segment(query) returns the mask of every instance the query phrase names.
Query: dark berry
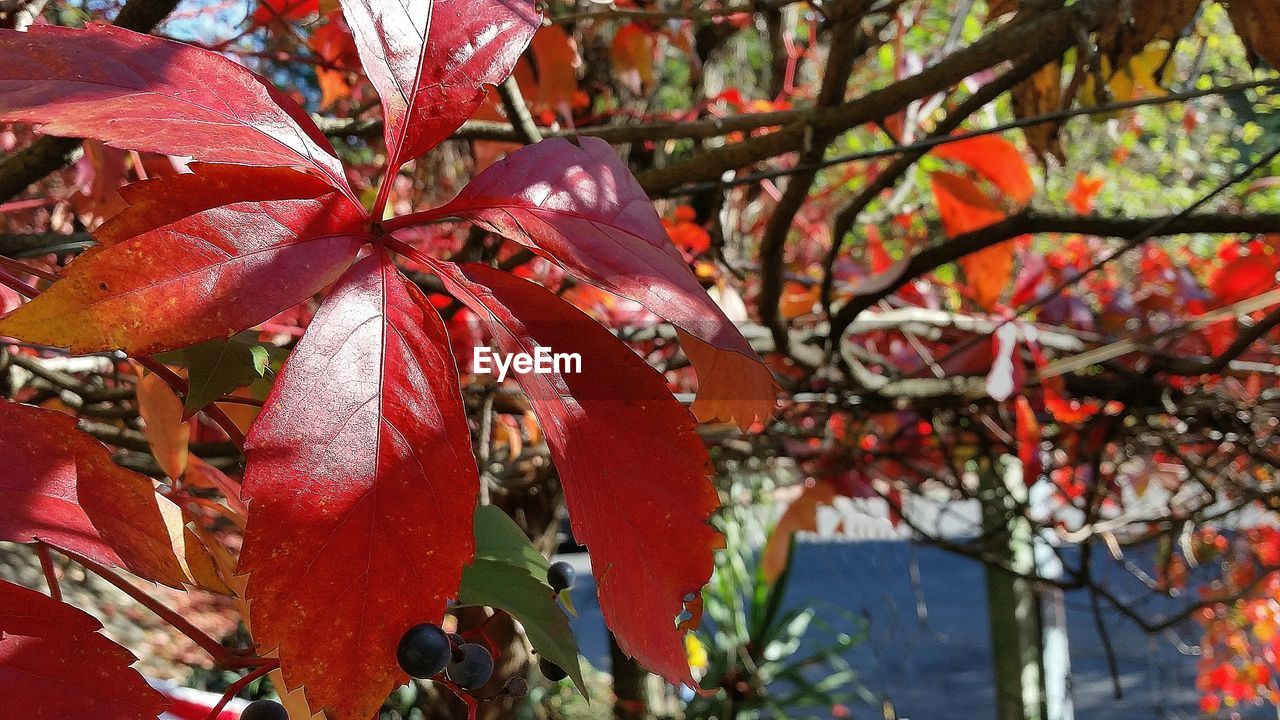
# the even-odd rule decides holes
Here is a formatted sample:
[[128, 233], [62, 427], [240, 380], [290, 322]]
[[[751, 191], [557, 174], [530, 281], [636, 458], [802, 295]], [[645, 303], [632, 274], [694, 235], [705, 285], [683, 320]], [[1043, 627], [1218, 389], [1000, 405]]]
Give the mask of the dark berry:
[[559, 682], [567, 677], [567, 672], [557, 665], [544, 658], [539, 658], [539, 670], [547, 679], [553, 682]]
[[446, 670], [447, 678], [456, 685], [464, 689], [476, 689], [486, 684], [493, 675], [494, 667], [493, 659], [488, 649], [481, 645], [474, 643], [466, 643], [458, 647], [462, 657], [449, 663]]
[[558, 593], [573, 586], [575, 580], [576, 572], [573, 567], [568, 562], [558, 561], [550, 565], [547, 574], [548, 583], [554, 591]]
[[450, 659], [450, 648], [449, 637], [439, 626], [427, 623], [412, 627], [404, 634], [397, 648], [397, 658], [401, 669], [412, 677], [424, 679], [435, 675], [445, 668]]
[[504, 685], [502, 694], [508, 697], [515, 698], [521, 698], [528, 694], [528, 682], [524, 677], [518, 676], [511, 676]]
[[280, 703], [269, 700], [259, 700], [249, 704], [241, 713], [240, 720], [289, 720], [287, 711]]

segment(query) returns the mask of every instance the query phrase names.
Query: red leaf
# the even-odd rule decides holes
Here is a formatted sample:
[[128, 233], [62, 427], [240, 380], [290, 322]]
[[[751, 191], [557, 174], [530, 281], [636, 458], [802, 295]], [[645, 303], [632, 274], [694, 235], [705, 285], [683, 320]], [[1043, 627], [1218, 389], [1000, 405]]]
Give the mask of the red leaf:
[[698, 371], [700, 388], [693, 410], [698, 419], [736, 422], [743, 427], [772, 414], [777, 388], [772, 375], [730, 320], [703, 289], [667, 235], [647, 196], [607, 143], [596, 138], [579, 138], [579, 144], [556, 138], [521, 149], [477, 176], [452, 202], [426, 215], [437, 217], [461, 216], [525, 245], [561, 265], [581, 279], [640, 304], [675, 325], [682, 346]]
[[1025, 205], [1034, 197], [1035, 187], [1028, 163], [1016, 146], [998, 135], [983, 135], [938, 146], [931, 151], [934, 156], [962, 163], [992, 182], [1007, 198], [1020, 205]]
[[28, 304], [0, 320], [0, 333], [31, 342], [66, 347], [77, 353], [122, 349], [136, 355], [146, 355], [232, 334], [264, 321], [304, 300], [328, 285], [346, 268], [365, 239], [358, 235], [364, 212], [334, 192], [320, 198], [239, 203], [205, 211], [109, 247], [93, 249], [67, 267], [63, 278]]
[[84, 612], [32, 590], [0, 580], [0, 688], [4, 692], [0, 715], [7, 720], [71, 718], [93, 718], [97, 720], [153, 720], [165, 710], [169, 702], [130, 666], [135, 660], [127, 650], [101, 635], [102, 623]]
[[242, 165], [302, 167], [325, 178], [335, 187], [349, 194], [344, 172], [329, 143], [302, 108], [251, 71], [211, 51], [110, 26], [93, 25], [83, 31], [41, 24], [26, 32], [0, 31], [0, 66], [7, 69], [0, 81], [0, 120], [36, 123], [43, 132], [55, 135], [94, 138], [122, 148]]
[[456, 371], [442, 321], [425, 297], [379, 253], [355, 264], [328, 297], [276, 381], [266, 407], [249, 436], [244, 490], [250, 512], [240, 570], [249, 573], [247, 592], [255, 641], [263, 652], [278, 648], [287, 687], [304, 687], [313, 711], [328, 710], [335, 720], [364, 720], [373, 716], [390, 691], [407, 679], [396, 663], [395, 648], [403, 632], [416, 623], [442, 621], [446, 600], [456, 594], [462, 568], [473, 555], [472, 516], [478, 490], [478, 477]]
[[115, 465], [106, 446], [76, 429], [76, 419], [66, 414], [11, 402], [0, 402], [0, 426], [6, 429], [0, 444], [0, 508], [0, 540], [20, 543], [41, 542], [105, 565], [125, 568], [141, 577], [180, 589], [187, 582], [218, 590], [225, 590], [201, 542], [186, 527], [180, 508], [156, 494], [151, 479]]
[[485, 85], [497, 85], [509, 75], [540, 24], [541, 17], [530, 0], [421, 0], [403, 3], [388, 3], [371, 0], [342, 0], [344, 16], [352, 31], [367, 76], [382, 98], [385, 121], [384, 133], [389, 156], [388, 174], [393, 174], [401, 164], [426, 152], [454, 132], [486, 98]]
[[1237, 257], [1217, 269], [1209, 280], [1209, 288], [1216, 298], [1225, 306], [1259, 295], [1276, 287], [1277, 263], [1272, 257], [1259, 253], [1255, 253], [1245, 256]]
[[1066, 197], [1067, 201], [1078, 214], [1085, 215], [1091, 213], [1094, 208], [1096, 195], [1100, 192], [1105, 183], [1105, 178], [1091, 176], [1078, 171], [1072, 187]]
[[1023, 466], [1023, 476], [1025, 484], [1029, 486], [1036, 481], [1043, 470], [1043, 463], [1041, 454], [1042, 428], [1026, 396], [1017, 396], [1015, 400], [1016, 430], [1019, 458]]
[[275, 21], [300, 20], [318, 12], [320, 8], [320, 0], [260, 0], [258, 8], [254, 11], [252, 18], [254, 25], [265, 25]]
[[118, 191], [128, 206], [92, 232], [99, 245], [112, 245], [209, 209], [247, 201], [311, 199], [320, 197], [333, 190], [328, 183], [314, 176], [285, 168], [254, 168], [245, 166], [193, 163], [188, 166], [192, 172], [131, 183]]
[[487, 322], [502, 352], [533, 354], [538, 346], [559, 353], [579, 353], [582, 373], [518, 374], [518, 379], [538, 417], [564, 488], [575, 537], [589, 548], [604, 618], [626, 653], [672, 683], [697, 687], [688, 667], [682, 637], [674, 621], [683, 612], [697, 613], [684, 599], [698, 594], [713, 572], [713, 551], [721, 537], [706, 522], [720, 502], [709, 480], [711, 465], [691, 414], [673, 398], [663, 377], [600, 325], [544, 288], [484, 265], [467, 265], [442, 274], [448, 289]]

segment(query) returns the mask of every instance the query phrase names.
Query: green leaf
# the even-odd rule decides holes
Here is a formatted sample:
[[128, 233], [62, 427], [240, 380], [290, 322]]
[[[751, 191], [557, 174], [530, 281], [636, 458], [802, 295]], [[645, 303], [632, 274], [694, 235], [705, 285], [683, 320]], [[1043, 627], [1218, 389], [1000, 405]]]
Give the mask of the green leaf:
[[529, 640], [538, 653], [567, 672], [580, 692], [586, 695], [578, 653], [578, 647], [565, 613], [556, 601], [554, 592], [546, 582], [548, 562], [534, 547], [522, 530], [500, 509], [490, 506], [480, 506], [475, 514], [476, 555], [474, 562], [463, 570], [458, 599], [461, 605], [493, 607], [507, 612], [522, 625]]
[[260, 377], [265, 377], [270, 365], [270, 355], [264, 346], [259, 345], [255, 345], [250, 348], [250, 352], [252, 356], [254, 369]]
[[283, 360], [285, 352], [275, 347], [269, 348], [258, 342], [256, 333], [240, 333], [229, 339], [212, 340], [175, 351], [160, 354], [155, 357], [164, 363], [187, 367], [189, 388], [185, 401], [185, 410], [188, 418], [221, 396], [250, 385], [264, 376], [269, 367]]
[[476, 558], [494, 560], [507, 563], [527, 569], [533, 577], [545, 580], [549, 562], [532, 544], [524, 532], [505, 512], [494, 506], [487, 505], [477, 507], [474, 520], [476, 544]]
[[459, 602], [464, 605], [494, 607], [507, 612], [523, 626], [528, 639], [541, 656], [565, 670], [582, 693], [586, 695], [578, 654], [578, 647], [565, 613], [555, 601], [552, 589], [523, 569], [508, 563], [487, 559], [478, 559], [471, 565], [464, 568], [459, 593]]

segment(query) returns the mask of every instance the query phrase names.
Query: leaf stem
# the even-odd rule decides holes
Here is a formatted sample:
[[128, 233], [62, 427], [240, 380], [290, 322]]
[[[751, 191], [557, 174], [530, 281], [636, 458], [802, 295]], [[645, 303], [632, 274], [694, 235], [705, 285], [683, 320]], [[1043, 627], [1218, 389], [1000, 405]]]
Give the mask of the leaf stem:
[[0, 270], [0, 285], [7, 287], [28, 299], [32, 299], [38, 295], [39, 291], [5, 272], [6, 271]]
[[56, 274], [50, 273], [26, 263], [6, 257], [0, 255], [0, 267], [4, 267], [16, 272], [25, 273], [35, 276], [50, 282], [58, 281], [59, 277]]
[[269, 674], [279, 668], [279, 659], [271, 659], [251, 671], [228, 686], [222, 697], [206, 717], [206, 720], [217, 720], [222, 711], [232, 698], [236, 696], [254, 681]]
[[35, 549], [48, 587], [49, 593], [51, 598], [57, 601], [62, 601], [63, 597], [61, 591], [59, 582], [48, 546], [42, 542], [36, 542]]
[[390, 233], [413, 226], [430, 224], [445, 221], [452, 217], [441, 213], [439, 208], [432, 210], [418, 212], [392, 218], [382, 223], [382, 227], [385, 232]]
[[[439, 265], [440, 261], [431, 257], [408, 244], [392, 236], [388, 235], [382, 239], [387, 247], [395, 252], [430, 268], [434, 271]], [[405, 216], [406, 219], [413, 216]]]
[[265, 660], [226, 647], [177, 613], [137, 587], [116, 572], [82, 556], [63, 550], [65, 554], [90, 571], [102, 578], [151, 611], [174, 628], [190, 639], [210, 655], [218, 665], [229, 668], [259, 667]]

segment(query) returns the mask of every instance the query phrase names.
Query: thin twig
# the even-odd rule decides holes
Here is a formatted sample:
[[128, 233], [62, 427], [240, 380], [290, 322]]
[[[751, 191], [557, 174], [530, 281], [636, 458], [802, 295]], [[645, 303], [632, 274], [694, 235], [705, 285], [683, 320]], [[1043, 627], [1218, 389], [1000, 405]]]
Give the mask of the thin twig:
[[64, 551], [66, 555], [144, 606], [191, 640], [211, 656], [218, 665], [229, 668], [248, 667], [257, 667], [263, 660], [239, 653], [223, 645], [175, 611], [167, 607], [151, 596], [135, 586], [117, 573], [85, 557]]

